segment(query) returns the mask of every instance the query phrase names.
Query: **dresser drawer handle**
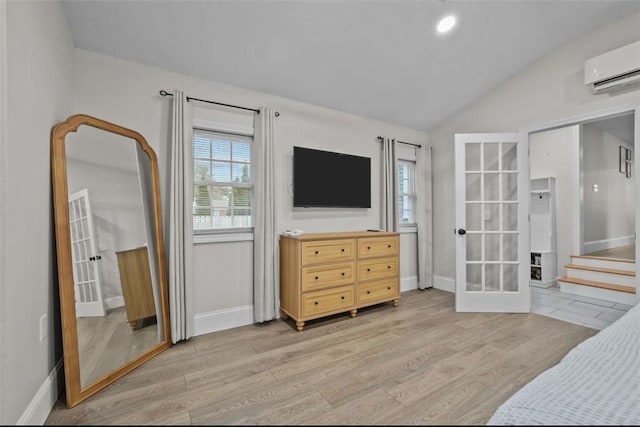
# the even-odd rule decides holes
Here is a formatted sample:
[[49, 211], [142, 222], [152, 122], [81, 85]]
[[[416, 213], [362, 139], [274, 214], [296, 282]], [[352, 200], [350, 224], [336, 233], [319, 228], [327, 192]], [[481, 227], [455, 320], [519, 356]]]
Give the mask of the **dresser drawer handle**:
[[341, 299], [344, 300], [345, 298], [345, 296], [341, 296]]
[[315, 304], [313, 305], [317, 305], [320, 303], [317, 301], [313, 303]]
[[345, 252], [345, 249], [343, 248], [342, 247], [341, 252]]
[[315, 254], [319, 254], [319, 251], [315, 251]]
[[320, 278], [317, 276], [315, 276], [315, 280], [318, 280]]
[[371, 248], [372, 247], [368, 246], [367, 249], [370, 250]]
[[391, 248], [391, 245], [390, 244], [386, 247]]
[[344, 276], [345, 276], [345, 272], [342, 272], [341, 275]]
[[370, 294], [372, 292], [369, 290], [368, 289], [367, 294]]
[[389, 290], [391, 290], [391, 287], [389, 286], [386, 288]]
[[391, 269], [391, 266], [388, 266], [388, 269]]
[[367, 268], [367, 272], [370, 272], [372, 270], [369, 268]]

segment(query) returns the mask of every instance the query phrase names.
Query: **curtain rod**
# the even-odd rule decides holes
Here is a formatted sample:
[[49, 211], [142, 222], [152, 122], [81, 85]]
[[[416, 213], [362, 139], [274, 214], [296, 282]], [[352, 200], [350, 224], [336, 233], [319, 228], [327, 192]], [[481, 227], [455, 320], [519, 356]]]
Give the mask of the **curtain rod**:
[[[417, 144], [409, 142], [399, 141], [401, 140], [396, 140], [396, 142], [408, 145], [411, 145], [415, 147], [422, 148], [422, 146], [421, 144]], [[378, 140], [382, 140], [385, 139], [381, 136], [378, 136], [377, 138]]]
[[[252, 111], [258, 114], [260, 114], [260, 110], [256, 109], [239, 106], [228, 104], [213, 101], [200, 99], [186, 96], [187, 102], [188, 101], [192, 100], [201, 102], [214, 104], [232, 108], [240, 109], [250, 111]], [[164, 90], [160, 90], [159, 93], [162, 97], [169, 96], [173, 96], [173, 94], [168, 92]]]

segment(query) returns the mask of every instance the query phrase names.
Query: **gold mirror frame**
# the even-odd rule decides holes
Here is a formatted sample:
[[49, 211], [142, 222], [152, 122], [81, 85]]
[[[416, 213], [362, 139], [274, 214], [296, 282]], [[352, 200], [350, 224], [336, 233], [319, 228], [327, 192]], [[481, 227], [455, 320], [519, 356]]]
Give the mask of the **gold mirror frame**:
[[[88, 115], [77, 114], [54, 126], [51, 133], [52, 183], [53, 187], [55, 230], [58, 272], [66, 390], [66, 404], [69, 409], [88, 398], [154, 357], [164, 350], [171, 346], [167, 280], [162, 227], [158, 162], [155, 152], [140, 133]], [[154, 230], [156, 235], [156, 252], [162, 315], [162, 327], [164, 340], [147, 351], [126, 362], [118, 368], [108, 373], [82, 390], [81, 382], [74, 286], [68, 200], [67, 165], [65, 139], [70, 132], [77, 132], [81, 125], [88, 126], [130, 138], [137, 142], [150, 159], [152, 177]]]

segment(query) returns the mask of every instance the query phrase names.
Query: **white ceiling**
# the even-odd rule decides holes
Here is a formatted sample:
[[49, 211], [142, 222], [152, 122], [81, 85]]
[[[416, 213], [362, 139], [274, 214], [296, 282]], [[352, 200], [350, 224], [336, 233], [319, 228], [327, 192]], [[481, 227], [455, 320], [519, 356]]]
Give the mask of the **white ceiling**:
[[[370, 1], [289, 1], [271, 0], [152, 1], [148, 0], [70, 1], [63, 3], [76, 47], [223, 83], [323, 106], [417, 129], [428, 130], [551, 50], [581, 34], [640, 10], [640, 1], [595, 0], [587, 1], [552, 0], [542, 1], [406, 1], [402, 0]], [[434, 33], [437, 20], [451, 11], [458, 16], [458, 24], [453, 32], [443, 37]]]

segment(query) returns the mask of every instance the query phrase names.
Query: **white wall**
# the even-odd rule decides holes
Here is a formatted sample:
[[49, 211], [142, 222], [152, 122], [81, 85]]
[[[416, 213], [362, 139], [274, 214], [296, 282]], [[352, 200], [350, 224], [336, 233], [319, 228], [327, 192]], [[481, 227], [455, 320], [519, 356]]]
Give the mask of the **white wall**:
[[[166, 188], [171, 99], [159, 97], [158, 93], [161, 88], [172, 92], [175, 87], [183, 90], [190, 96], [250, 107], [272, 106], [280, 113], [275, 128], [277, 169], [276, 186], [276, 205], [280, 207], [279, 229], [296, 228], [309, 232], [361, 230], [380, 227], [380, 173], [379, 168], [381, 153], [376, 136], [381, 135], [426, 145], [426, 133], [324, 108], [191, 77], [156, 68], [77, 49], [75, 53], [75, 70], [76, 112], [89, 114], [138, 131], [146, 138], [159, 157], [162, 186]], [[252, 280], [252, 241], [196, 244], [194, 248], [194, 261], [196, 332], [212, 331], [223, 324], [227, 327], [246, 323], [253, 303]], [[292, 157], [294, 145], [343, 152], [372, 158], [372, 209], [346, 209], [292, 208]], [[403, 244], [402, 259], [416, 259], [415, 249]], [[402, 261], [405, 266], [401, 273], [407, 277], [417, 276], [417, 272], [408, 268], [413, 264]], [[168, 200], [163, 190], [163, 207]]]
[[[625, 174], [619, 172], [619, 145], [632, 149], [631, 145], [599, 129], [593, 124], [586, 124], [582, 126], [584, 187], [584, 240], [585, 248], [596, 246], [594, 242], [606, 241], [601, 245], [613, 239], [631, 236], [635, 234], [635, 199], [634, 194], [635, 168], [632, 168], [632, 178], [627, 178]], [[593, 184], [598, 184], [598, 192], [592, 191]]]
[[486, 95], [471, 104], [462, 111], [429, 132], [429, 140], [433, 147], [434, 207], [434, 257], [435, 275], [451, 279], [455, 277], [455, 248], [453, 230], [455, 226], [453, 213], [455, 207], [454, 174], [454, 134], [473, 132], [509, 132], [582, 114], [632, 103], [640, 104], [640, 91], [629, 92], [611, 96], [607, 94], [591, 95], [583, 83], [583, 66], [586, 59], [640, 39], [640, 14], [635, 14], [583, 36], [559, 48], [529, 66], [498, 87], [490, 89]]
[[[579, 169], [580, 149], [578, 125], [574, 125], [548, 131], [532, 134], [530, 138], [530, 174], [532, 179], [536, 178], [555, 177], [556, 248], [557, 256], [557, 276], [566, 276], [566, 266], [571, 260], [570, 255], [577, 254], [579, 250], [579, 209]], [[532, 249], [536, 249], [532, 244]]]
[[[73, 43], [61, 6], [58, 2], [38, 2], [8, 1], [7, 6], [7, 100], [8, 111], [3, 179], [2, 205], [2, 294], [0, 312], [2, 328], [0, 348], [1, 404], [0, 423], [6, 425], [21, 423], [42, 424], [57, 398], [55, 368], [62, 354], [59, 318], [59, 308], [52, 214], [50, 166], [50, 131], [56, 123], [67, 118], [72, 110], [73, 94], [72, 77]], [[40, 318], [43, 314], [47, 316], [46, 325], [47, 339], [39, 340]]]

